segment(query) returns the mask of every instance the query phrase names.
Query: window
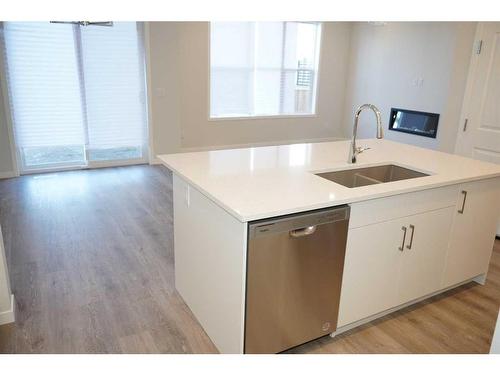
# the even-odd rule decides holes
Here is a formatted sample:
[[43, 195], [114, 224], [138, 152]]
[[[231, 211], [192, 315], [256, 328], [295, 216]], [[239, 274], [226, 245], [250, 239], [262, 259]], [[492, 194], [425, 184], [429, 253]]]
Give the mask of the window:
[[321, 25], [318, 23], [304, 22], [211, 22], [210, 51], [210, 118], [315, 114], [315, 110]]
[[13, 119], [14, 131], [23, 171], [47, 168], [91, 165], [95, 162], [145, 159], [147, 138], [146, 123], [144, 65], [139, 25], [133, 22], [114, 23], [112, 27], [98, 26], [82, 26], [71, 24], [57, 24], [46, 22], [4, 22], [3, 28], [8, 87]]

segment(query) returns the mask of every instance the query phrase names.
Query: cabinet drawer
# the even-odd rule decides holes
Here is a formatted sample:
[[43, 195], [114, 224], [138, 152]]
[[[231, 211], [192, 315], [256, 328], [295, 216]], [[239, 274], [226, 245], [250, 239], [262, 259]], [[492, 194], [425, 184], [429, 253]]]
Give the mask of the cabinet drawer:
[[416, 214], [456, 205], [459, 186], [456, 185], [449, 186], [398, 195], [356, 203], [351, 204], [351, 214], [349, 228], [354, 228]]

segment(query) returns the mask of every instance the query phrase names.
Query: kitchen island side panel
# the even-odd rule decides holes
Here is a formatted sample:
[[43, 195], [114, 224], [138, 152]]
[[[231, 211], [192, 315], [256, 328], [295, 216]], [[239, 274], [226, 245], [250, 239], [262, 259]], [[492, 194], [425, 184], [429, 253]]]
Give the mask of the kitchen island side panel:
[[174, 173], [173, 180], [175, 278], [176, 288], [208, 335], [221, 353], [243, 353], [244, 331], [246, 258], [247, 232], [247, 223], [240, 222]]

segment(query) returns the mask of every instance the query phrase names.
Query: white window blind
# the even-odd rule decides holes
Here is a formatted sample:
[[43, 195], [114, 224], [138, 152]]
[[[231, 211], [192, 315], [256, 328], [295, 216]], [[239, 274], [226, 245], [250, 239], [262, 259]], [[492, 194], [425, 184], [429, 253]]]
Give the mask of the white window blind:
[[145, 92], [143, 66], [143, 55], [138, 40], [136, 23], [114, 23], [113, 27], [81, 27], [82, 61], [88, 125], [88, 143], [90, 149], [126, 146], [143, 146], [145, 139], [146, 124], [144, 105]]
[[4, 29], [9, 90], [17, 144], [22, 147], [45, 146], [79, 145], [83, 146], [85, 142], [80, 93], [80, 87], [76, 51], [74, 47], [74, 37], [71, 25], [27, 22], [23, 23], [9, 23], [4, 23]]
[[143, 52], [138, 25], [132, 22], [116, 23], [111, 27], [56, 24], [45, 22], [5, 22], [3, 28], [8, 84], [16, 141], [23, 164], [23, 170], [62, 165], [81, 165], [90, 164], [94, 161], [136, 159], [143, 159], [147, 141]]
[[210, 114], [212, 118], [229, 117], [315, 114], [316, 89], [321, 29], [320, 23], [294, 22], [212, 22], [211, 27], [210, 62]]

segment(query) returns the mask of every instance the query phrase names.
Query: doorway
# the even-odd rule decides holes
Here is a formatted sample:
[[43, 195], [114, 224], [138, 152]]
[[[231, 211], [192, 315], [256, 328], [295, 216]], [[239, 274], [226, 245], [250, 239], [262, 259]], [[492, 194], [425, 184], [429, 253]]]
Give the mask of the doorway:
[[148, 143], [145, 71], [142, 24], [134, 22], [104, 23], [85, 25], [73, 23], [27, 22], [4, 22], [3, 27], [4, 55], [10, 108], [20, 170], [23, 174], [43, 171], [145, 163], [148, 159]]

